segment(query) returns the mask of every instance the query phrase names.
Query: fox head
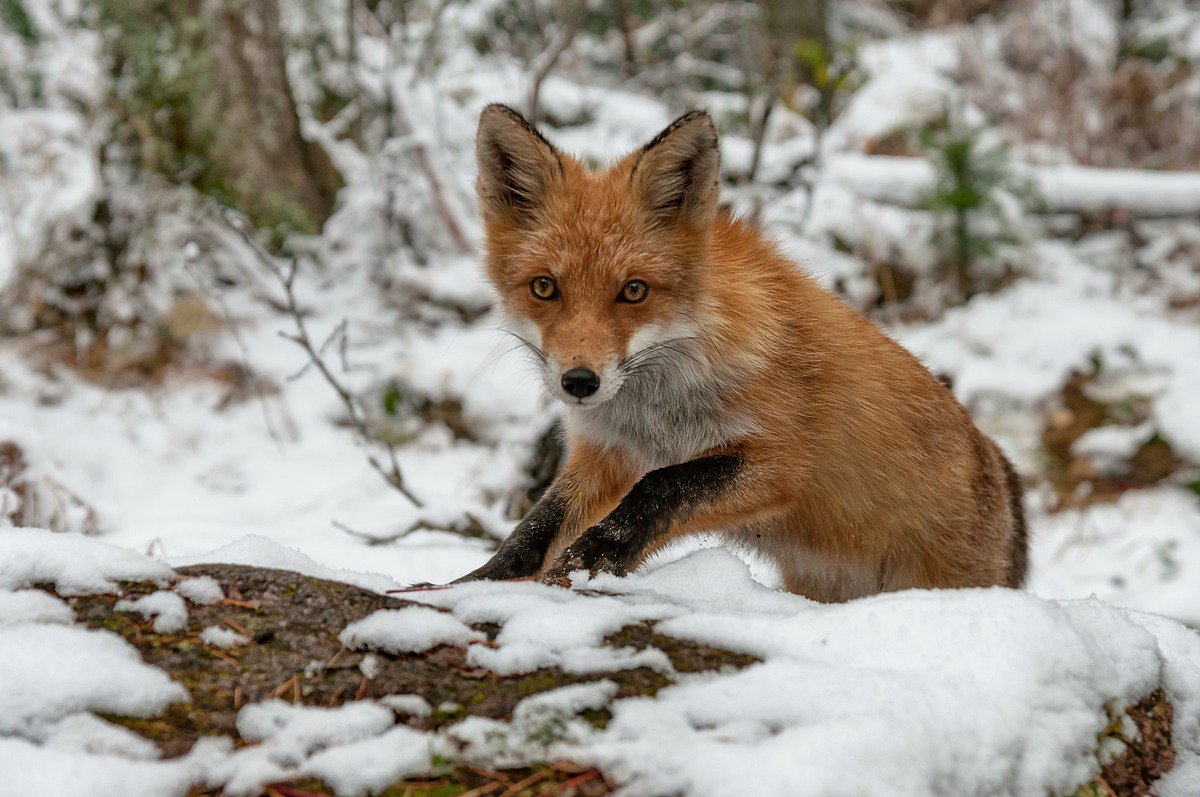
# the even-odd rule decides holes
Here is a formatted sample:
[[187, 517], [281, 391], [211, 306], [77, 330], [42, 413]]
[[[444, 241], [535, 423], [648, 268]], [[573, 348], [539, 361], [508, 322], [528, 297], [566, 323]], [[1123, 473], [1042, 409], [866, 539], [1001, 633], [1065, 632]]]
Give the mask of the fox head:
[[718, 205], [718, 138], [709, 114], [696, 110], [679, 118], [641, 148], [604, 170], [594, 171], [554, 146], [517, 112], [498, 103], [483, 109], [477, 134], [478, 198], [486, 233], [486, 269], [511, 328], [537, 356], [548, 392], [571, 406], [594, 407], [615, 398], [629, 380], [660, 368], [676, 346], [696, 338], [704, 311], [711, 231]]

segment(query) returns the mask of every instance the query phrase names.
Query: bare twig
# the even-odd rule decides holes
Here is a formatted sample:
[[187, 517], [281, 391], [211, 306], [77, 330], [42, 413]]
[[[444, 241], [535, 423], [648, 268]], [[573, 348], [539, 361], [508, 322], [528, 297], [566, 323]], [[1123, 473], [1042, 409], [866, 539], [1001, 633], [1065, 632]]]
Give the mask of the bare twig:
[[244, 626], [226, 617], [221, 617], [223, 622], [235, 631], [250, 639], [254, 639], [256, 635]]
[[189, 263], [185, 268], [201, 292], [215, 304], [224, 325], [239, 352], [242, 367], [246, 375], [246, 384], [259, 406], [268, 434], [278, 447], [284, 440], [294, 439], [296, 435], [295, 430], [286, 414], [282, 416], [284, 429], [277, 428], [272, 416], [266, 393], [251, 367], [248, 347], [240, 328], [228, 304], [220, 293], [209, 286], [196, 272], [193, 265]]
[[[744, 91], [750, 128], [749, 132], [753, 143], [752, 155], [746, 179], [750, 183], [754, 183], [761, 161], [770, 117], [779, 99], [783, 68], [783, 56], [773, 41], [762, 33], [757, 24], [744, 25]], [[756, 78], [759, 67], [763, 68], [763, 84], [760, 97]]]
[[[447, 199], [441, 180], [433, 166], [432, 154], [426, 144], [414, 135], [414, 131], [403, 106], [399, 104], [397, 94], [401, 87], [397, 84], [395, 64], [396, 35], [392, 25], [386, 31], [389, 41], [387, 53], [388, 62], [384, 90], [384, 112], [390, 138], [401, 137], [411, 142], [410, 148], [417, 166], [427, 181], [434, 210], [442, 221], [458, 254], [469, 254], [473, 248]], [[439, 15], [444, 9], [444, 5], [436, 11]], [[433, 25], [436, 30], [436, 18]]]
[[321, 352], [339, 333], [345, 335], [344, 326], [340, 325], [329, 338], [319, 346], [314, 344], [295, 294], [295, 281], [298, 270], [298, 259], [293, 258], [287, 270], [282, 272], [272, 264], [271, 270], [279, 280], [284, 292], [284, 309], [291, 318], [296, 329], [294, 333], [279, 333], [285, 338], [299, 345], [308, 356], [310, 366], [318, 371], [340, 399], [346, 410], [350, 421], [366, 444], [379, 443], [384, 447], [387, 457], [386, 462], [381, 461], [377, 454], [368, 450], [366, 455], [369, 465], [391, 486], [403, 495], [416, 507], [423, 508], [425, 504], [409, 490], [400, 467], [395, 447], [390, 442], [377, 440], [368, 427], [358, 401], [332, 372]]
[[357, 73], [359, 60], [358, 55], [358, 32], [356, 22], [356, 0], [346, 0], [346, 11], [345, 16], [347, 39], [347, 68], [352, 80], [357, 81]]
[[640, 70], [639, 61], [631, 16], [627, 0], [613, 0], [613, 11], [616, 23], [623, 42], [623, 62], [626, 78], [635, 78]]
[[533, 70], [531, 87], [527, 104], [527, 117], [534, 123], [538, 122], [539, 101], [542, 84], [551, 73], [563, 55], [568, 50], [582, 26], [586, 16], [587, 6], [586, 0], [575, 0], [567, 11], [565, 21]]
[[472, 514], [466, 513], [461, 524], [437, 524], [418, 519], [401, 531], [383, 536], [376, 536], [352, 528], [336, 520], [332, 521], [332, 525], [347, 534], [363, 540], [370, 545], [385, 545], [402, 539], [417, 531], [441, 531], [455, 534], [464, 537], [485, 538], [489, 536], [483, 524]]
[[268, 784], [265, 788], [268, 797], [325, 797], [320, 793], [298, 789], [282, 783]]
[[601, 778], [603, 774], [599, 769], [592, 769], [559, 784], [554, 788], [544, 793], [548, 795], [573, 794], [575, 789], [580, 786], [597, 778]]
[[[240, 234], [262, 265], [281, 285], [284, 301], [277, 307], [292, 319], [296, 332], [280, 332], [281, 336], [301, 347], [307, 355], [307, 362], [293, 378], [314, 368], [333, 390], [345, 408], [351, 424], [362, 439], [368, 463], [385, 482], [399, 492], [416, 508], [424, 508], [425, 504], [408, 487], [399, 463], [398, 452], [393, 444], [372, 434], [358, 401], [333, 372], [326, 360], [326, 354], [331, 346], [336, 346], [343, 370], [347, 370], [348, 322], [344, 320], [319, 344], [314, 342], [295, 292], [299, 261], [294, 257], [286, 269], [281, 269], [246, 227], [235, 219], [229, 219], [230, 226]], [[335, 527], [374, 544], [387, 544], [418, 530], [446, 531], [466, 537], [489, 538], [486, 527], [473, 513], [465, 512], [461, 523], [435, 524], [420, 519], [399, 533], [380, 538], [370, 536], [334, 521]], [[386, 454], [385, 460], [369, 449], [372, 444], [382, 446]]]
[[269, 695], [270, 699], [277, 699], [281, 697], [291, 689], [292, 689], [294, 684], [298, 682], [299, 676], [294, 675], [277, 686]]
[[422, 44], [410, 82], [410, 87], [415, 85], [422, 79], [426, 77], [432, 65], [436, 47], [441, 18], [445, 10], [454, 0], [440, 0], [433, 12], [429, 29]]

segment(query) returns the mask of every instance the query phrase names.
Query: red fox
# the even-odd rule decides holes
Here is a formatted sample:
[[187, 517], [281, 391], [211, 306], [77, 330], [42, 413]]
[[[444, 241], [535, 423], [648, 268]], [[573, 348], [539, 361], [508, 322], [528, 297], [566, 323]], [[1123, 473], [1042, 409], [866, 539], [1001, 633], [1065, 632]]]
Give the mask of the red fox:
[[718, 135], [707, 112], [689, 112], [607, 170], [594, 171], [554, 146], [517, 112], [497, 103], [483, 109], [477, 134], [478, 195], [486, 236], [486, 273], [499, 293], [499, 308], [512, 330], [538, 360], [547, 391], [563, 403], [568, 456], [563, 470], [490, 561], [458, 581], [531, 577], [562, 583], [575, 570], [624, 574], [666, 543], [694, 532], [717, 532], [732, 545], [751, 547], [777, 561], [786, 589], [828, 603], [909, 587], [1021, 586], [1027, 566], [1027, 541], [1018, 476], [996, 445], [977, 428], [959, 402], [916, 358], [788, 261], [758, 227], [718, 206]]

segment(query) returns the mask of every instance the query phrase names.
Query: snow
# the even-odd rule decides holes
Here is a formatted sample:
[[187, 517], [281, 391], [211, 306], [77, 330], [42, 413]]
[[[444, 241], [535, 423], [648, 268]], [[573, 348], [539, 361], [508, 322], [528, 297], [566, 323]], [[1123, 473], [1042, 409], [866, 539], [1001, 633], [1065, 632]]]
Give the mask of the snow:
[[81, 755], [77, 752], [37, 746], [18, 738], [0, 738], [0, 780], [12, 794], [33, 795], [48, 797], [125, 797], [132, 793], [147, 797], [176, 797], [185, 793], [190, 785], [203, 780], [206, 753], [212, 750], [210, 746], [201, 744], [181, 761], [163, 762], [132, 759], [124, 755], [94, 754]]
[[428, 772], [432, 767], [428, 735], [404, 726], [397, 726], [378, 736], [324, 750], [311, 757], [306, 766], [311, 773], [330, 785], [337, 794], [351, 797], [377, 793], [391, 784], [408, 776]]
[[386, 706], [401, 715], [421, 717], [428, 716], [432, 713], [432, 708], [426, 699], [418, 695], [387, 695], [380, 699], [380, 703]]
[[570, 594], [556, 588], [533, 583], [513, 584], [482, 582], [465, 585], [455, 590], [411, 593], [411, 600], [451, 609], [454, 617], [465, 623], [502, 623], [503, 627], [489, 646], [475, 645], [468, 648], [467, 663], [505, 675], [522, 673], [548, 667], [559, 667], [570, 673], [586, 673], [645, 667], [662, 670], [672, 669], [663, 652], [650, 648], [640, 651], [599, 646], [603, 639], [631, 622], [658, 619], [671, 612], [671, 608], [655, 602], [636, 607], [631, 615], [630, 608], [616, 598], [604, 597], [584, 602], [574, 601]]
[[[535, 584], [473, 584], [403, 596], [427, 606], [379, 612], [329, 632], [370, 653], [364, 676], [390, 653], [463, 645], [469, 665], [507, 676], [553, 666], [581, 676], [646, 666], [676, 680], [654, 698], [615, 699], [607, 680], [542, 694], [517, 706], [511, 723], [472, 717], [433, 734], [400, 724], [434, 710], [420, 695], [391, 695], [330, 711], [271, 702], [244, 707], [238, 729], [259, 743], [236, 751], [230, 740], [204, 739], [189, 756], [164, 762], [149, 744], [95, 713], [158, 716], [184, 691], [113, 635], [76, 626], [69, 596], [119, 592], [119, 581], [153, 581], [161, 591], [120, 602], [164, 632], [186, 628], [188, 604], [210, 605], [224, 596], [214, 578], [178, 578], [170, 567], [217, 562], [285, 569], [382, 593], [415, 582], [448, 582], [484, 562], [514, 523], [509, 498], [526, 487], [529, 450], [553, 417], [532, 370], [498, 330], [476, 253], [452, 253], [409, 154], [425, 147], [470, 243], [481, 236], [472, 201], [474, 123], [485, 101], [523, 102], [529, 79], [518, 58], [477, 54], [473, 38], [492, 34], [493, 3], [448, 4], [442, 53], [424, 79], [373, 36], [363, 36], [359, 76], [368, 105], [392, 92], [415, 130], [369, 149], [305, 114], [305, 134], [327, 145], [348, 182], [322, 235], [288, 242], [319, 255], [320, 267], [305, 263], [296, 288], [316, 339], [350, 321], [337, 370], [398, 444], [399, 463], [423, 507], [414, 507], [372, 472], [336, 398], [290, 342], [274, 284], [244, 247], [212, 244], [213, 227], [177, 208], [162, 214], [144, 245], [148, 259], [180, 273], [235, 275], [212, 290], [239, 331], [206, 339], [212, 363], [241, 363], [273, 387], [242, 401], [208, 377], [173, 373], [151, 388], [113, 389], [90, 382], [22, 337], [0, 345], [0, 440], [19, 444], [34, 476], [68, 487], [97, 510], [97, 537], [0, 527], [0, 782], [18, 794], [181, 795], [195, 782], [250, 795], [271, 779], [317, 776], [347, 795], [378, 791], [397, 778], [430, 771], [434, 758], [528, 763], [559, 755], [600, 766], [630, 794], [793, 794], [798, 782], [811, 794], [1070, 793], [1097, 768], [1096, 733], [1119, 708], [1162, 684], [1175, 707], [1176, 768], [1155, 789], [1166, 797], [1200, 794], [1200, 650], [1192, 627], [1200, 627], [1200, 498], [1187, 486], [1200, 472], [1200, 277], [1200, 174], [1095, 168], [1069, 162], [1055, 141], [1024, 142], [1015, 168], [1042, 194], [1031, 236], [1006, 286], [955, 308], [920, 302], [911, 315], [882, 308], [874, 316], [939, 374], [1027, 476], [1033, 566], [1026, 591], [908, 592], [826, 607], [780, 591], [770, 565], [689, 543], [656, 557], [634, 577], [580, 580], [586, 594]], [[873, 141], [938, 120], [952, 103], [982, 123], [959, 82], [964, 56], [1000, 50], [999, 26], [1018, 20], [1102, 72], [1119, 48], [1115, 17], [1100, 0], [1037, 1], [1022, 15], [910, 34], [893, 18], [876, 26], [891, 33], [855, 45], [863, 82], [826, 132], [783, 107], [772, 116], [757, 185], [727, 187], [736, 206], [757, 212], [791, 257], [858, 308], [876, 305], [881, 264], [931, 280], [937, 266], [930, 215], [919, 208], [935, 174], [927, 159], [866, 155]], [[28, 48], [1, 25], [0, 170], [0, 285], [71, 223], [92, 218], [99, 179], [107, 79], [100, 34], [74, 17], [76, 4], [26, 4], [44, 40]], [[600, 79], [570, 58], [542, 86], [550, 137], [566, 149], [600, 161], [642, 145], [685, 104], [708, 103], [721, 123], [725, 176], [744, 174], [754, 145], [740, 130], [743, 96], [714, 90], [684, 97]], [[1161, 484], [1095, 506], [1051, 512], [1039, 434], [1067, 379], [1082, 372], [1108, 404], [1145, 408], [1136, 420], [1091, 429], [1071, 449], [1102, 472], [1118, 474], [1141, 444], [1157, 435], [1186, 466]], [[667, 634], [752, 653], [763, 661], [737, 672], [680, 676], [662, 650], [603, 647], [606, 637], [639, 622]], [[1197, 14], [1176, 0], [1139, 14], [1137, 41], [1168, 40], [1179, 58], [1200, 54]], [[416, 413], [387, 418], [374, 399], [390, 384], [407, 399], [461, 406], [464, 433]], [[1080, 234], [1077, 216], [1116, 208], [1135, 216], [1117, 229]], [[78, 507], [48, 503], [37, 523], [60, 531], [84, 528]], [[230, 629], [208, 625], [198, 638], [216, 648], [253, 643]], [[576, 714], [603, 705], [614, 719], [600, 732]], [[443, 531], [470, 517], [483, 528], [483, 540]], [[0, 489], [0, 516], [28, 497]], [[155, 285], [155, 301], [171, 299], [183, 283]], [[493, 644], [470, 625], [498, 624]]]
[[[395, 722], [390, 710], [371, 701], [356, 701], [334, 709], [295, 706], [275, 700], [246, 706], [238, 715], [237, 724], [239, 733], [245, 740], [261, 743], [238, 751], [217, 771], [227, 791], [234, 795], [255, 795], [264, 783], [288, 778], [307, 771], [307, 761], [316, 753], [327, 750], [343, 750], [348, 745], [368, 739], [378, 742], [370, 752], [380, 753], [379, 739]], [[347, 766], [346, 779], [366, 762], [360, 757], [342, 755], [341, 759]]]
[[161, 755], [155, 743], [121, 726], [108, 722], [88, 713], [78, 713], [64, 717], [41, 734], [39, 740], [45, 747], [81, 753], [120, 756], [134, 760], [155, 760]]
[[337, 708], [330, 709], [296, 706], [276, 700], [247, 706], [239, 714], [237, 722], [240, 735], [248, 741], [265, 743], [276, 751], [279, 757], [301, 758], [331, 745], [350, 742], [378, 734], [392, 726], [394, 719], [390, 710], [371, 701], [356, 701]]
[[0, 113], [0, 159], [5, 165], [0, 194], [5, 220], [0, 225], [0, 282], [5, 282], [21, 254], [34, 254], [43, 245], [47, 230], [60, 220], [73, 218], [86, 211], [99, 185], [98, 166], [86, 147], [87, 123], [80, 113], [61, 109], [27, 108]]
[[[1060, 513], [1041, 523], [1039, 545], [1034, 549], [1033, 574], [1029, 589], [1043, 596], [1084, 597], [1095, 595], [1118, 604], [1149, 612], [1171, 612], [1175, 617], [1195, 627], [1200, 625], [1200, 589], [1192, 575], [1200, 565], [1200, 551], [1194, 542], [1200, 534], [1200, 520], [1194, 495], [1177, 489], [1161, 488], [1122, 496], [1116, 503]], [[1136, 523], [1139, 533], [1131, 537], [1129, 527]]]
[[[752, 653], [765, 661], [739, 672], [687, 681], [663, 691], [653, 700], [617, 701], [606, 733], [572, 752], [614, 774], [634, 793], [654, 794], [680, 790], [690, 794], [789, 793], [789, 784], [805, 782], [817, 793], [1026, 793], [1047, 789], [1065, 791], [1086, 780], [1096, 767], [1096, 729], [1106, 724], [1105, 705], [1126, 705], [1154, 688], [1173, 665], [1138, 616], [1096, 601], [1049, 601], [1006, 589], [898, 593], [831, 607], [767, 591], [751, 579], [743, 563], [725, 551], [708, 549], [629, 580], [599, 579], [587, 586], [623, 593], [597, 596], [564, 593], [560, 610], [567, 626], [593, 603], [625, 614], [615, 625], [652, 615], [666, 618], [655, 627], [659, 632]], [[501, 601], [505, 592], [537, 594], [533, 586], [469, 585], [417, 596], [467, 617]], [[508, 615], [497, 641], [541, 607], [524, 594], [524, 611], [498, 610], [488, 617]], [[476, 719], [455, 732], [469, 746], [489, 737], [487, 723]], [[1183, 635], [1173, 640], [1192, 656], [1200, 653], [1200, 639]], [[720, 585], [723, 594], [709, 596], [708, 585]], [[736, 763], [754, 759], [753, 773]], [[1195, 683], [1185, 669], [1178, 676]]]
[[165, 582], [172, 577], [172, 570], [166, 565], [105, 543], [74, 535], [56, 535], [44, 530], [30, 529], [0, 529], [0, 589], [9, 590], [32, 586], [49, 585], [62, 595], [76, 595], [116, 591], [116, 580]]
[[1094, 357], [1098, 359], [1111, 379], [1126, 374], [1140, 375], [1140, 390], [1155, 397], [1153, 414], [1156, 430], [1192, 461], [1200, 460], [1200, 405], [1193, 399], [1200, 387], [1200, 330], [1192, 323], [1163, 317], [1144, 307], [1112, 297], [1112, 277], [1080, 262], [1058, 244], [1040, 244], [1037, 250], [1046, 273], [1043, 281], [1022, 283], [1000, 294], [980, 296], [967, 305], [948, 312], [942, 320], [902, 336], [902, 340], [936, 370], [953, 375], [955, 392], [968, 406], [989, 397], [1035, 404], [1050, 397], [1075, 370], [1086, 374]]
[[[1115, 607], [1097, 599], [1055, 600], [1006, 589], [904, 592], [827, 606], [766, 588], [731, 552], [711, 547], [624, 579], [604, 577], [579, 582], [583, 592], [529, 583], [485, 582], [405, 595], [427, 605], [375, 612], [349, 626], [345, 642], [406, 652], [441, 644], [466, 644], [470, 664], [509, 673], [515, 660], [577, 672], [603, 672], [627, 666], [621, 655], [601, 646], [606, 636], [630, 625], [651, 621], [658, 633], [752, 654], [762, 661], [740, 670], [679, 677], [654, 698], [616, 699], [616, 685], [603, 677], [522, 700], [507, 723], [473, 716], [433, 734], [398, 725], [396, 716], [425, 715], [431, 707], [417, 695], [397, 695], [325, 709], [271, 701], [244, 706], [237, 718], [238, 732], [254, 745], [236, 750], [211, 742], [184, 759], [155, 763], [151, 747], [85, 712], [152, 716], [186, 694], [163, 673], [139, 661], [133, 647], [107, 632], [81, 630], [59, 612], [27, 613], [25, 621], [0, 630], [0, 730], [13, 758], [40, 766], [72, 750], [103, 785], [118, 772], [161, 780], [164, 795], [176, 784], [205, 780], [236, 794], [250, 794], [273, 780], [316, 775], [345, 794], [368, 794], [403, 776], [429, 771], [431, 754], [494, 766], [521, 765], [558, 756], [600, 766], [630, 793], [785, 794], [796, 781], [811, 784], [815, 793], [1029, 793], [1069, 789], [1090, 777], [1103, 753], [1096, 738], [1113, 711], [1162, 686], [1176, 705], [1181, 791], [1200, 754], [1200, 637], [1172, 621]], [[614, 717], [599, 731], [577, 715], [601, 707]], [[467, 623], [499, 623], [494, 649]], [[644, 661], [672, 674], [668, 658], [654, 647]], [[54, 794], [52, 772], [23, 776]], [[37, 535], [18, 537], [35, 548]], [[756, 761], [749, 773], [738, 761]]]
[[284, 547], [269, 539], [255, 535], [250, 535], [227, 545], [222, 546], [201, 556], [177, 557], [174, 564], [182, 566], [204, 562], [211, 563], [236, 564], [294, 571], [311, 577], [344, 582], [381, 592], [398, 587], [399, 583], [381, 575], [349, 572], [324, 566], [294, 549]]
[[80, 533], [94, 533], [100, 524], [93, 509], [79, 499], [76, 491], [66, 484], [59, 468], [44, 455], [44, 443], [38, 435], [27, 429], [0, 418], [0, 441], [15, 461], [6, 466], [4, 475], [0, 478], [0, 526], [35, 526], [56, 531], [70, 531]]
[[114, 606], [115, 611], [140, 613], [145, 619], [153, 619], [153, 628], [156, 633], [164, 634], [179, 632], [187, 626], [187, 608], [182, 598], [173, 592], [161, 590], [139, 598], [119, 600]]
[[481, 717], [469, 717], [449, 728], [437, 742], [444, 755], [481, 765], [500, 766], [520, 766], [568, 755], [579, 755], [586, 744], [598, 737], [592, 726], [576, 715], [585, 710], [604, 708], [617, 693], [617, 686], [613, 681], [601, 680], [593, 683], [572, 685], [548, 691], [523, 700], [514, 710], [511, 722], [502, 722]]
[[395, 653], [402, 652], [421, 652], [440, 645], [460, 646], [483, 639], [483, 635], [447, 614], [424, 607], [409, 607], [398, 610], [380, 610], [346, 627], [339, 636], [341, 643], [350, 649], [371, 649]]
[[1120, 474], [1124, 466], [1142, 446], [1152, 438], [1154, 433], [1153, 425], [1148, 422], [1131, 427], [1113, 426], [1092, 428], [1071, 445], [1071, 453], [1075, 456], [1088, 457], [1093, 463], [1099, 472], [1110, 475]]
[[[1200, 174], [1095, 168], [1072, 165], [1038, 166], [1015, 164], [1014, 170], [1018, 176], [1029, 181], [1041, 207], [1048, 211], [1096, 214], [1116, 207], [1148, 217], [1193, 216], [1200, 212]], [[935, 172], [930, 162], [924, 158], [864, 155], [853, 153], [840, 153], [829, 158], [824, 177], [866, 198], [917, 208], [933, 189]]]
[[47, 593], [37, 590], [0, 591], [0, 626], [5, 626], [26, 624], [71, 624], [74, 619], [74, 613], [67, 604]]
[[175, 584], [175, 592], [192, 603], [198, 605], [211, 605], [217, 603], [225, 597], [222, 589], [216, 579], [209, 576], [182, 578]]
[[0, 735], [24, 735], [32, 733], [41, 725], [84, 710], [113, 713], [137, 717], [153, 716], [175, 702], [187, 700], [187, 693], [162, 671], [142, 663], [135, 649], [123, 640], [110, 633], [49, 624], [12, 625], [0, 629], [0, 682], [5, 686], [0, 692]]
[[1192, 688], [1200, 677], [1200, 658], [1195, 654], [1196, 632], [1159, 616], [1140, 614], [1133, 618], [1156, 636], [1164, 659], [1163, 686], [1175, 709], [1173, 720], [1172, 743], [1183, 752], [1172, 771], [1156, 784], [1155, 791], [1164, 797], [1181, 797], [1196, 793], [1200, 786], [1200, 695]]
[[238, 647], [249, 644], [251, 640], [242, 634], [231, 629], [214, 626], [206, 626], [199, 634], [200, 639], [206, 644], [221, 648], [229, 648]]

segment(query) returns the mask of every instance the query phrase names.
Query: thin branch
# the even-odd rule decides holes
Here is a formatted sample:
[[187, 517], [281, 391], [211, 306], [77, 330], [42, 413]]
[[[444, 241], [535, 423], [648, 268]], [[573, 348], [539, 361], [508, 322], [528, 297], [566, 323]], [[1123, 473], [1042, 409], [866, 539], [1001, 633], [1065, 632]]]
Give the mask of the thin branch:
[[623, 65], [627, 79], [636, 77], [640, 70], [639, 61], [631, 16], [627, 0], [613, 0], [613, 11], [616, 23], [623, 42]]
[[535, 124], [538, 120], [540, 94], [542, 85], [573, 42], [585, 19], [587, 10], [587, 0], [575, 0], [568, 12], [565, 24], [559, 30], [533, 71], [531, 88], [527, 104], [527, 117]]
[[[235, 225], [269, 271], [279, 282], [284, 292], [284, 303], [280, 308], [290, 316], [297, 329], [296, 333], [279, 332], [280, 336], [295, 343], [303, 348], [308, 356], [308, 361], [298, 373], [292, 375], [292, 379], [315, 367], [338, 396], [346, 408], [353, 425], [367, 443], [374, 441], [360, 413], [357, 402], [349, 392], [331, 372], [320, 353], [328, 343], [329, 338], [319, 347], [314, 347], [294, 292], [295, 279], [298, 269], [298, 262], [294, 257], [286, 272], [282, 272], [258, 247], [257, 241], [239, 225]], [[423, 503], [409, 493], [397, 466], [395, 470], [399, 484], [394, 482], [394, 477], [382, 470], [375, 455], [368, 452], [368, 460], [372, 466], [387, 481], [403, 493], [416, 507], [422, 507]], [[337, 334], [344, 324], [344, 320], [332, 334]], [[394, 450], [390, 461], [396, 462]]]
[[[198, 275], [192, 263], [185, 265], [185, 270], [193, 280], [201, 292], [215, 304], [225, 326], [236, 346], [246, 378], [248, 387], [259, 405], [268, 434], [278, 446], [286, 439], [295, 439], [295, 428], [289, 428], [285, 431], [280, 431], [273, 420], [265, 392], [251, 367], [248, 347], [240, 328], [228, 304], [220, 293], [212, 288]], [[284, 426], [290, 426], [286, 414], [283, 419]]]
[[[298, 259], [293, 258], [286, 270], [280, 269], [249, 230], [234, 217], [225, 220], [237, 231], [263, 266], [279, 282], [285, 299], [279, 309], [292, 318], [295, 333], [279, 332], [282, 337], [300, 346], [308, 356], [307, 362], [293, 378], [311, 368], [316, 369], [342, 402], [351, 422], [367, 447], [373, 444], [381, 445], [386, 453], [386, 462], [368, 448], [366, 455], [367, 462], [385, 482], [399, 492], [416, 508], [421, 509], [426, 505], [408, 487], [401, 469], [396, 448], [390, 441], [381, 440], [371, 433], [358, 402], [328, 366], [324, 354], [336, 342], [343, 369], [347, 371], [348, 323], [345, 319], [319, 345], [315, 345], [295, 293], [295, 285], [298, 272]], [[490, 538], [487, 528], [472, 512], [464, 512], [462, 523], [436, 524], [421, 520], [396, 535], [383, 538], [369, 538], [373, 545], [391, 542], [420, 529], [449, 532], [468, 537]], [[352, 536], [369, 537], [334, 521], [334, 525]]]
[[400, 531], [382, 536], [372, 535], [352, 528], [336, 520], [330, 521], [334, 527], [353, 537], [365, 541], [368, 545], [377, 546], [393, 543], [418, 531], [440, 531], [455, 534], [459, 536], [485, 539], [489, 537], [486, 530], [480, 521], [469, 513], [465, 513], [462, 524], [437, 524], [418, 519]]
[[[447, 200], [441, 179], [434, 168], [432, 154], [426, 144], [416, 135], [403, 106], [399, 104], [397, 94], [400, 89], [397, 80], [398, 71], [395, 67], [398, 61], [395, 56], [397, 34], [393, 25], [385, 29], [388, 38], [386, 75], [384, 83], [384, 112], [389, 138], [401, 137], [410, 141], [413, 158], [428, 184], [430, 197], [434, 210], [441, 220], [450, 237], [457, 254], [466, 255], [472, 252], [473, 248], [455, 212]], [[393, 208], [389, 207], [388, 212], [393, 212]]]
[[429, 28], [422, 44], [410, 82], [410, 87], [414, 86], [428, 75], [433, 63], [440, 26], [441, 18], [445, 10], [455, 0], [439, 0], [438, 4], [434, 10]]
[[272, 266], [272, 272], [279, 281], [284, 293], [284, 309], [291, 318], [296, 329], [294, 333], [280, 332], [281, 336], [295, 343], [303, 349], [309, 358], [309, 365], [317, 370], [340, 399], [346, 410], [350, 421], [366, 444], [380, 443], [388, 454], [386, 464], [375, 453], [368, 450], [366, 457], [369, 464], [386, 482], [403, 495], [416, 507], [423, 508], [425, 504], [409, 490], [401, 470], [395, 446], [388, 441], [380, 441], [371, 432], [356, 399], [331, 370], [325, 360], [322, 351], [337, 334], [345, 335], [344, 327], [340, 325], [329, 338], [319, 346], [314, 345], [295, 294], [295, 282], [298, 271], [298, 259], [293, 258], [287, 270], [283, 272]]
[[753, 150], [746, 180], [752, 184], [755, 180], [761, 164], [770, 118], [780, 99], [781, 84], [783, 77], [783, 54], [779, 52], [771, 41], [760, 42], [758, 44], [759, 51], [765, 53], [767, 61], [762, 95], [756, 112], [754, 100], [754, 88], [752, 75], [747, 74], [747, 110], [750, 120]]

